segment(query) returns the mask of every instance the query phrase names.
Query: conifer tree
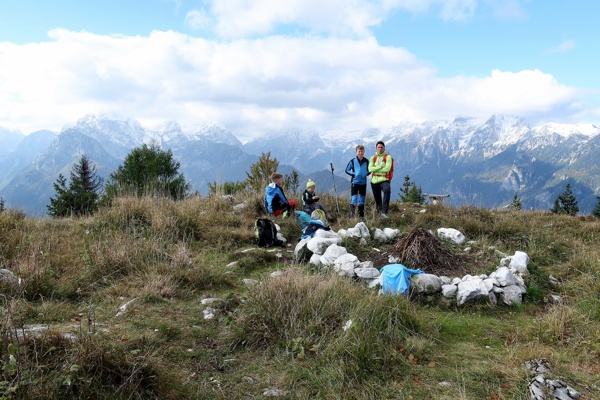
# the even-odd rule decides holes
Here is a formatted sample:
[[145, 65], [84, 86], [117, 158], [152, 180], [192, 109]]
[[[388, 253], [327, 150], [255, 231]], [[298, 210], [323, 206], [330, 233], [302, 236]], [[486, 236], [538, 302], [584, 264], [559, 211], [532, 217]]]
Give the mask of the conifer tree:
[[4, 197], [0, 197], [0, 212], [3, 212], [5, 209], [5, 202], [3, 198]]
[[98, 206], [99, 193], [103, 182], [102, 178], [97, 175], [95, 167], [86, 155], [82, 155], [78, 163], [73, 166], [70, 173], [70, 177], [71, 181], [68, 185], [65, 177], [61, 173], [53, 186], [56, 193], [56, 197], [50, 198], [50, 203], [47, 207], [49, 215], [54, 218], [74, 215], [78, 216], [90, 214], [97, 210]]
[[562, 194], [558, 196], [551, 211], [556, 214], [576, 215], [579, 211], [578, 203], [575, 197], [572, 192], [571, 187], [567, 182], [565, 190]]
[[410, 181], [410, 176], [408, 175], [404, 177], [403, 186], [400, 193], [400, 197], [402, 202], [409, 203], [414, 203], [423, 204], [426, 198], [423, 196], [421, 187], [417, 187], [416, 183]]
[[594, 209], [593, 208], [592, 215], [595, 216], [596, 218], [600, 218], [600, 196], [596, 196], [597, 200], [597, 202]]
[[515, 194], [512, 201], [511, 207], [515, 210], [521, 210], [522, 206], [522, 203], [516, 192]]

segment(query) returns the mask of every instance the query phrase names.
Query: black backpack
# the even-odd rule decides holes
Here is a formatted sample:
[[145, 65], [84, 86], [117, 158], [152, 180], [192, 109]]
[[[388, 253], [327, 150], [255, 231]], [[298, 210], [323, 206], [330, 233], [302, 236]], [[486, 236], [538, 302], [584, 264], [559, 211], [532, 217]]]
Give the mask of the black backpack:
[[258, 218], [255, 222], [254, 229], [258, 247], [277, 246], [281, 246], [283, 243], [283, 241], [277, 239], [277, 230], [275, 224], [272, 220], [265, 218]]

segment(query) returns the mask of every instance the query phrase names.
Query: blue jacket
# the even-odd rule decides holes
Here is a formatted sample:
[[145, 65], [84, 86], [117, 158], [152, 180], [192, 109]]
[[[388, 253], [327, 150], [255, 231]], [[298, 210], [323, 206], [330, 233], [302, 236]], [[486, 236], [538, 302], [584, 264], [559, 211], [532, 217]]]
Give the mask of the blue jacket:
[[358, 157], [354, 157], [354, 158], [350, 160], [346, 168], [345, 172], [352, 177], [351, 182], [353, 184], [367, 185], [367, 177], [370, 173], [368, 169], [369, 160], [365, 157], [363, 157], [362, 161], [359, 161]]
[[264, 202], [267, 209], [268, 213], [273, 213], [274, 211], [284, 209], [287, 204], [289, 203], [284, 193], [282, 188], [274, 182], [272, 182], [265, 188], [265, 193]]

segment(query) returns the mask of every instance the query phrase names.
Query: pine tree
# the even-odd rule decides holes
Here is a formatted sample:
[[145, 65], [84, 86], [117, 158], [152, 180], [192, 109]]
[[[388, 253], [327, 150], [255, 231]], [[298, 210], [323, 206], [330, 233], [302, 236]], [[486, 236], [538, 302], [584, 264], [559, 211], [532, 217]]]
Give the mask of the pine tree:
[[65, 178], [61, 173], [53, 186], [56, 193], [56, 197], [50, 198], [50, 203], [47, 207], [49, 215], [54, 218], [74, 215], [78, 216], [90, 214], [97, 210], [98, 206], [99, 193], [103, 182], [102, 178], [97, 176], [95, 167], [86, 155], [82, 155], [78, 163], [72, 167], [70, 175], [71, 181], [68, 186]]
[[400, 194], [401, 201], [407, 203], [414, 203], [423, 204], [425, 201], [425, 197], [423, 196], [421, 187], [417, 187], [416, 183], [410, 181], [410, 177], [408, 175], [404, 177], [404, 180]]
[[4, 211], [5, 209], [5, 202], [3, 198], [1, 196], [0, 199], [0, 213]]
[[79, 163], [73, 166], [70, 176], [70, 178], [73, 183], [82, 187], [85, 192], [99, 192], [103, 184], [103, 179], [97, 175], [95, 166], [94, 166], [86, 155], [82, 155]]
[[579, 209], [577, 201], [571, 190], [571, 186], [567, 182], [565, 190], [562, 194], [558, 196], [551, 211], [556, 214], [576, 215], [579, 211]]
[[514, 210], [521, 210], [522, 208], [522, 203], [517, 193], [515, 193], [511, 206]]
[[592, 215], [595, 216], [596, 218], [600, 218], [600, 196], [596, 196], [597, 200], [597, 202], [594, 209], [593, 208]]

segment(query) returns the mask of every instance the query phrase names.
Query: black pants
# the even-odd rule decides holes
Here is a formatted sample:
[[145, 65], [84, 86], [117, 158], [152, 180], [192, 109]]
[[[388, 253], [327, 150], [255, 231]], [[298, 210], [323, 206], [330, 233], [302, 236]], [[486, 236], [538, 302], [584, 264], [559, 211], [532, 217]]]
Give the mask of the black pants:
[[[388, 213], [391, 191], [390, 182], [386, 180], [382, 182], [376, 183], [371, 183], [371, 187], [376, 205], [377, 211], [386, 214]], [[383, 198], [381, 197], [383, 192]]]

